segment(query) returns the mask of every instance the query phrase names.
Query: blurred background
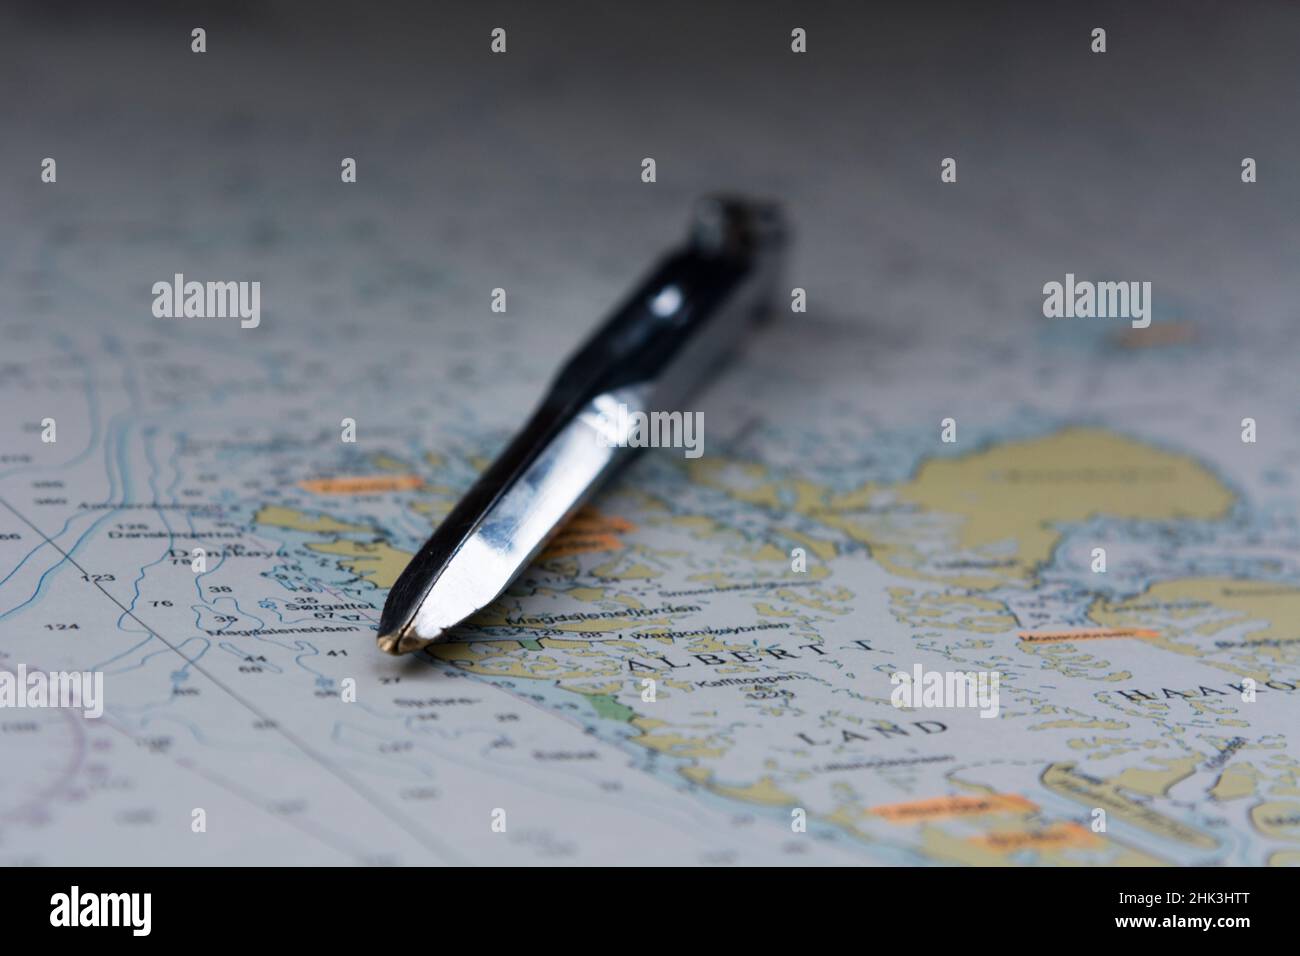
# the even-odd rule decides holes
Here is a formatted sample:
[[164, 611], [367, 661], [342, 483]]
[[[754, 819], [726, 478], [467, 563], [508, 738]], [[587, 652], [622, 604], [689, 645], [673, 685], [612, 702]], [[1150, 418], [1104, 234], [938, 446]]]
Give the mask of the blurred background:
[[[442, 315], [465, 337], [480, 335], [488, 301], [479, 276], [510, 288], [513, 318], [556, 328], [533, 359], [552, 365], [682, 227], [690, 200], [711, 189], [749, 190], [784, 200], [799, 231], [791, 282], [810, 289], [811, 322], [849, 336], [853, 361], [870, 351], [852, 329], [959, 336], [989, 324], [1039, 328], [1042, 283], [1067, 272], [1152, 281], [1166, 307], [1179, 297], [1203, 299], [1204, 336], [1235, 336], [1259, 314], [1293, 313], [1294, 268], [1300, 9], [1289, 3], [1010, 4], [667, 3], [634, 5], [599, 3], [8, 3], [0, 14], [0, 253], [5, 321], [130, 322], [147, 315], [149, 283], [183, 268], [199, 277], [279, 279], [265, 294], [266, 337], [311, 335], [312, 324], [345, 311], [372, 332], [399, 335], [436, 364], [438, 344], [421, 339], [421, 322]], [[55, 258], [93, 268], [100, 311], [88, 318], [82, 293], [50, 273]], [[40, 183], [40, 159], [58, 159], [58, 189]], [[358, 159], [358, 184], [339, 183], [341, 157]], [[958, 159], [958, 184], [939, 183], [941, 158]], [[1240, 183], [1241, 157], [1258, 159], [1259, 183]], [[509, 52], [491, 55], [489, 32], [505, 27]], [[1090, 53], [1090, 30], [1108, 30], [1108, 53]], [[808, 54], [790, 52], [790, 30], [807, 29]], [[658, 183], [640, 182], [641, 158], [656, 158]], [[207, 29], [207, 54], [190, 52], [192, 27]], [[292, 269], [306, 269], [300, 288], [284, 289]]]

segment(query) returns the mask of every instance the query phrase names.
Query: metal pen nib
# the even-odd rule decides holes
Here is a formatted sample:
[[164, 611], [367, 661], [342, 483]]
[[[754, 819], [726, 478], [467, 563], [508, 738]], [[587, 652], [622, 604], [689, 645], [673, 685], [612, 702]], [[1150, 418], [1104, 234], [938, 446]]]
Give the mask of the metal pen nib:
[[409, 654], [445, 637], [451, 629], [495, 601], [589, 496], [636, 452], [628, 442], [634, 412], [673, 410], [740, 342], [752, 321], [771, 311], [786, 240], [785, 223], [774, 205], [718, 196], [698, 205], [688, 245], [666, 257], [564, 366], [532, 417], [444, 520], [395, 582], [381, 614], [377, 646], [391, 655]]
[[419, 650], [436, 640], [442, 632], [438, 632], [426, 638], [416, 634], [411, 626], [407, 626], [397, 633], [391, 634], [381, 634], [378, 638], [378, 645], [381, 650], [392, 655], [401, 655]]

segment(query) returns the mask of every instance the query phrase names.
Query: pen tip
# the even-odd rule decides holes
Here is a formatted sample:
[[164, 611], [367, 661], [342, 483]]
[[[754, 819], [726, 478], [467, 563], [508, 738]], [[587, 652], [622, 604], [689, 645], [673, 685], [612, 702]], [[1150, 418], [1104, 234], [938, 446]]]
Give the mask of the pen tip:
[[418, 651], [432, 643], [438, 635], [427, 638], [417, 634], [408, 626], [398, 631], [378, 635], [377, 642], [379, 649], [391, 655], [398, 656]]

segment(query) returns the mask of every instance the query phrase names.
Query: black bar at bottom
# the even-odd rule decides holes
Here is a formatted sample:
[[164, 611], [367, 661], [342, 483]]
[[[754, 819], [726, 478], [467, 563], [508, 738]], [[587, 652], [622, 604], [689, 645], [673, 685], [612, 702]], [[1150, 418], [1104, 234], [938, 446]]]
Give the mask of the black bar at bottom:
[[1230, 944], [1258, 930], [1274, 933], [1295, 927], [1295, 874], [1270, 869], [815, 869], [703, 871], [632, 866], [613, 871], [595, 870], [277, 869], [45, 868], [7, 871], [0, 893], [0, 921], [7, 943], [35, 937], [78, 942], [243, 944], [288, 941], [298, 945], [473, 945], [478, 932], [492, 945], [693, 946], [712, 940], [733, 947], [745, 941], [765, 947], [774, 931], [787, 931], [814, 947], [849, 934], [863, 946], [894, 942], [910, 947], [953, 940], [996, 945], [999, 936], [1012, 945], [1023, 931], [1080, 942], [1097, 938], [1182, 941], [1192, 935]]

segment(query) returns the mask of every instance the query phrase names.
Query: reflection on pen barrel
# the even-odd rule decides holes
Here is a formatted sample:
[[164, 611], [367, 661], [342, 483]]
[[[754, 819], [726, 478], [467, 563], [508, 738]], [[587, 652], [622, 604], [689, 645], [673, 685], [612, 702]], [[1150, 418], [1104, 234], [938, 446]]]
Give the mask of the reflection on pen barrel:
[[778, 206], [732, 197], [712, 197], [697, 204], [687, 245], [661, 261], [558, 373], [538, 409], [502, 453], [477, 480], [395, 582], [381, 616], [378, 643], [384, 651], [400, 655], [424, 647], [497, 599], [562, 525], [637, 449], [624, 435], [612, 434], [614, 409], [640, 414], [680, 406], [739, 345], [752, 322], [772, 310], [788, 232]]

